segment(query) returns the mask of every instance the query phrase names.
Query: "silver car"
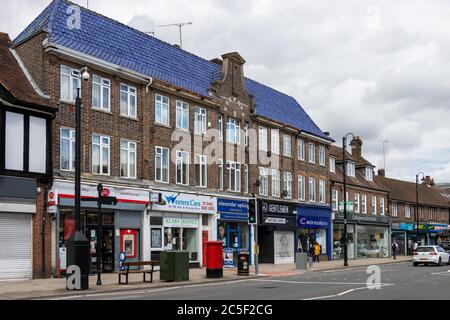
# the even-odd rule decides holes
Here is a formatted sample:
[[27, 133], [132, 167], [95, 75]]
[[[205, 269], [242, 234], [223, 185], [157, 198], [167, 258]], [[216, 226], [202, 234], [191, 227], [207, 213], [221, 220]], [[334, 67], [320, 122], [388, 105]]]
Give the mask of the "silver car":
[[449, 254], [440, 246], [434, 245], [432, 246], [419, 246], [414, 254], [413, 259], [413, 265], [416, 266], [421, 263], [427, 265], [431, 263], [439, 266], [443, 264], [450, 264], [450, 259]]

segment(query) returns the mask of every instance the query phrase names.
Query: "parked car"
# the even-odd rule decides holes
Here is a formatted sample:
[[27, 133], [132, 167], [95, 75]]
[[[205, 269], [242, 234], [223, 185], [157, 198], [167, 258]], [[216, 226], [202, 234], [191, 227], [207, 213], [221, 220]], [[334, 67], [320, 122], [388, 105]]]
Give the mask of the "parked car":
[[414, 254], [413, 259], [413, 265], [416, 266], [421, 263], [427, 265], [430, 263], [435, 264], [439, 266], [445, 263], [450, 265], [450, 255], [440, 246], [433, 245], [435, 246], [419, 246]]
[[443, 249], [447, 252], [450, 252], [450, 241], [443, 241], [441, 245]]

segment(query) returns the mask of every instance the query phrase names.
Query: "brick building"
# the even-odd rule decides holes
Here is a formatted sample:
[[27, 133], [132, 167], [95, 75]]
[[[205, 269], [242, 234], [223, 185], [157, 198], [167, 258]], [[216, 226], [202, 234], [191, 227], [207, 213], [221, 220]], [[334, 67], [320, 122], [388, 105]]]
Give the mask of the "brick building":
[[378, 174], [375, 178], [376, 182], [384, 186], [390, 190], [389, 201], [389, 205], [392, 222], [392, 237], [399, 245], [402, 254], [408, 253], [412, 242], [418, 239], [420, 244], [441, 244], [443, 240], [449, 241], [450, 222], [449, 218], [450, 202], [450, 193], [444, 189], [434, 186], [434, 181], [427, 175], [424, 181], [418, 185], [418, 196], [419, 208], [417, 216], [416, 184], [413, 182], [403, 181], [385, 177], [385, 170], [379, 170]]
[[[347, 209], [348, 254], [348, 259], [355, 259], [371, 257], [390, 257], [390, 223], [388, 205], [388, 189], [374, 180], [374, 166], [362, 156], [362, 148], [363, 142], [359, 137], [355, 137], [351, 152], [346, 154], [347, 165], [346, 178], [346, 200], [352, 203]], [[343, 161], [342, 148], [332, 146], [330, 150], [330, 165], [331, 201], [334, 214], [333, 227], [333, 249], [334, 259], [343, 259], [343, 249], [341, 240], [343, 236], [344, 226], [343, 203], [344, 199], [343, 182]]]
[[7, 34], [0, 33], [0, 245], [2, 249], [0, 253], [0, 280], [23, 279], [46, 277], [50, 276], [50, 259], [51, 255], [50, 228], [52, 217], [45, 209], [44, 205], [48, 191], [47, 187], [52, 177], [51, 150], [51, 131], [52, 119], [57, 109], [51, 106], [49, 99], [37, 88], [21, 64], [20, 59], [10, 51], [11, 41]]
[[[328, 176], [328, 151], [333, 140], [316, 125], [294, 98], [245, 77], [244, 72], [245, 61], [237, 52], [224, 54], [221, 59], [206, 60], [91, 11], [62, 0], [55, 0], [14, 40], [13, 51], [20, 57], [39, 88], [50, 97], [51, 104], [59, 110], [53, 126], [53, 192], [48, 204], [56, 219], [52, 226], [52, 265], [55, 271], [64, 270], [65, 242], [74, 230], [74, 104], [76, 89], [80, 85], [83, 108], [82, 153], [82, 196], [87, 198], [96, 196], [96, 185], [101, 182], [119, 201], [117, 206], [104, 206], [103, 213], [98, 215], [93, 203], [82, 202], [82, 228], [94, 244], [101, 235], [103, 271], [115, 271], [119, 252], [125, 251], [129, 260], [157, 259], [161, 251], [183, 249], [189, 251], [192, 266], [200, 266], [205, 264], [204, 241], [223, 239], [226, 263], [234, 264], [239, 251], [253, 252], [253, 227], [247, 225], [248, 199], [257, 196], [260, 210], [260, 253], [263, 261], [279, 263], [292, 262], [298, 237], [298, 217], [319, 214], [327, 221], [331, 216]], [[80, 70], [85, 66], [92, 77], [89, 82], [80, 81]], [[324, 253], [331, 258], [330, 245], [324, 243]], [[93, 250], [92, 262], [97, 258]]]

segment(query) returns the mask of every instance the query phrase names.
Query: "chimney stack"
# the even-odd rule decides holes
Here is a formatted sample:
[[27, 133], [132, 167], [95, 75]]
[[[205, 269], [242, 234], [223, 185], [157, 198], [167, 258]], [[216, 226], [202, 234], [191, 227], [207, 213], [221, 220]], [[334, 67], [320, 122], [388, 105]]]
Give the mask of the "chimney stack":
[[379, 169], [378, 172], [378, 176], [385, 177], [385, 169]]
[[354, 146], [352, 146], [352, 156], [353, 156], [358, 159], [361, 159], [362, 155], [362, 148], [363, 142], [359, 136], [357, 136], [353, 139], [352, 144], [353, 142]]
[[434, 185], [434, 180], [430, 178], [432, 177], [429, 176], [425, 176], [425, 180], [424, 178], [423, 183], [424, 184], [428, 186], [432, 186], [433, 183]]

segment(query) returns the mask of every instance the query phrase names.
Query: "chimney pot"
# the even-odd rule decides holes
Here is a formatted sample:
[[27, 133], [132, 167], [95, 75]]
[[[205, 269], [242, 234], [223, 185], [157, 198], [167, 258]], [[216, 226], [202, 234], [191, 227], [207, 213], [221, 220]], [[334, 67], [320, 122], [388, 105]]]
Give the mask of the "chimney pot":
[[378, 172], [378, 176], [385, 177], [385, 169], [379, 169]]

